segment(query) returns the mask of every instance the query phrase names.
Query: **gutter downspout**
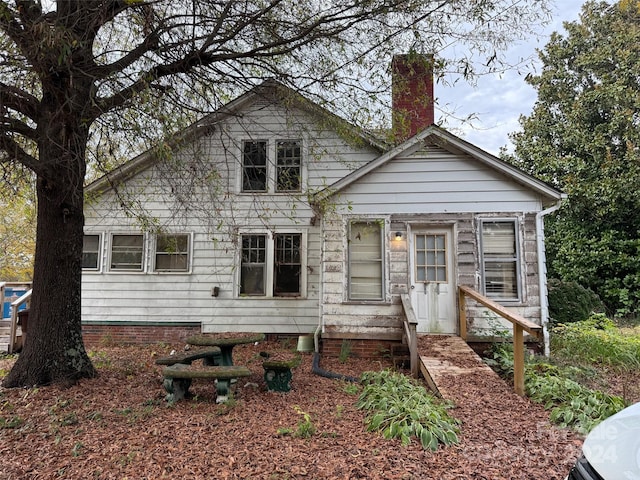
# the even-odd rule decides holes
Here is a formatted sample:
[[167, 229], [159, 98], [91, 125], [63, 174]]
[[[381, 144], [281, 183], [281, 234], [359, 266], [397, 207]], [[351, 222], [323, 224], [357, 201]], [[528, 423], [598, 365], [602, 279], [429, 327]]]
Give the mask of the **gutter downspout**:
[[318, 320], [318, 325], [314, 333], [314, 355], [320, 355], [319, 346], [320, 337], [323, 327], [323, 299], [324, 277], [324, 248], [325, 244], [324, 233], [324, 218], [321, 219], [319, 231], [321, 236], [320, 269], [319, 278], [318, 301], [318, 311], [319, 315]]
[[[550, 343], [548, 327], [549, 315], [547, 290], [546, 261], [544, 235], [544, 222], [543, 217], [556, 211], [561, 207], [561, 200], [554, 205], [546, 209], [541, 211], [536, 214], [536, 239], [538, 263], [539, 287], [539, 291], [541, 314], [541, 320], [543, 332], [544, 350], [544, 355], [548, 357], [550, 354]], [[561, 199], [566, 197], [564, 194]]]

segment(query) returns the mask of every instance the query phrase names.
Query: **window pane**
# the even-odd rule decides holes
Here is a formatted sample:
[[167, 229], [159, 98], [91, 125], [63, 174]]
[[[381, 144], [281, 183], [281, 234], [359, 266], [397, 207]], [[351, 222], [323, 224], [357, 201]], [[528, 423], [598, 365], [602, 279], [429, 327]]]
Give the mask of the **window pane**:
[[383, 274], [382, 229], [378, 222], [351, 223], [349, 242], [349, 284], [350, 298], [354, 300], [381, 300], [383, 295]]
[[516, 225], [516, 221], [488, 221], [482, 223], [482, 242], [484, 262], [484, 287], [485, 293], [489, 298], [508, 299], [519, 299], [518, 282], [518, 269]]
[[485, 283], [486, 295], [489, 297], [512, 298], [517, 298], [517, 287], [516, 266], [516, 262], [506, 262], [502, 263], [494, 262], [485, 262]]
[[446, 271], [447, 273], [446, 262], [447, 255], [446, 248], [446, 234], [416, 234], [416, 245], [415, 249], [416, 269], [416, 282], [447, 282]]
[[276, 179], [276, 191], [299, 191], [301, 182], [301, 141], [279, 141], [277, 144]]
[[111, 270], [128, 270], [141, 271], [143, 263], [143, 235], [112, 235], [111, 262]]
[[99, 259], [100, 235], [84, 235], [83, 240], [83, 251], [82, 268], [89, 270], [99, 270], [99, 265], [98, 261]]
[[267, 141], [245, 141], [243, 144], [243, 191], [267, 191]]
[[295, 296], [300, 295], [301, 291], [300, 285], [301, 267], [301, 234], [277, 234], [274, 238], [275, 243], [274, 262], [274, 296]]
[[483, 246], [485, 255], [497, 256], [515, 257], [516, 251], [514, 222], [483, 222]]
[[188, 271], [189, 267], [189, 236], [186, 234], [174, 234], [170, 235], [157, 235], [156, 240], [155, 271]]
[[265, 295], [266, 253], [266, 235], [242, 235], [242, 244], [240, 277], [240, 294], [247, 295]]

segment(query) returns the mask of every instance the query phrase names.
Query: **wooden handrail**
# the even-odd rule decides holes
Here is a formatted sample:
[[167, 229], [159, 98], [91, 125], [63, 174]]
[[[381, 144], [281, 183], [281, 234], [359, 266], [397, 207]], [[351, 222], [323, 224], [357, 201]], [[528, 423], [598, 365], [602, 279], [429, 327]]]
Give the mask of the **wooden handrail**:
[[401, 299], [405, 316], [404, 314], [403, 322], [404, 332], [407, 339], [407, 342], [410, 354], [410, 368], [412, 377], [418, 378], [419, 373], [418, 358], [417, 335], [417, 319], [408, 294], [401, 294]]
[[9, 340], [8, 351], [9, 354], [13, 353], [16, 337], [17, 325], [19, 308], [26, 303], [27, 309], [31, 298], [32, 290], [30, 289], [20, 297], [11, 303], [11, 319]]
[[525, 395], [524, 382], [524, 330], [539, 339], [543, 327], [526, 319], [517, 313], [509, 311], [508, 309], [467, 286], [459, 286], [459, 305], [460, 335], [466, 341], [467, 332], [466, 323], [466, 307], [465, 296], [470, 297], [482, 305], [488, 308], [513, 324], [514, 375], [514, 389], [517, 394], [521, 396]]

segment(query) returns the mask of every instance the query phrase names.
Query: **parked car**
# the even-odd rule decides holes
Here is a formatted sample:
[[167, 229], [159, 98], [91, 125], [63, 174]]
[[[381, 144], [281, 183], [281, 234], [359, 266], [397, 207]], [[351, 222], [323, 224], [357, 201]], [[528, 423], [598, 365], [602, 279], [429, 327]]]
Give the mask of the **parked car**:
[[566, 480], [640, 480], [640, 402], [639, 402], [606, 419], [593, 429], [586, 438], [583, 445], [583, 455], [579, 458], [569, 474]]

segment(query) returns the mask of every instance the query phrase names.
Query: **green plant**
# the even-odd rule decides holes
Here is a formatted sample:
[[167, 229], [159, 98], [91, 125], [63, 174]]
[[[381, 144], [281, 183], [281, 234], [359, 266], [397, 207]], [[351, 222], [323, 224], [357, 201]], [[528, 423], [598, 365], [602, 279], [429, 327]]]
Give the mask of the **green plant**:
[[345, 382], [343, 389], [343, 391], [349, 395], [356, 395], [358, 394], [360, 390], [360, 386], [356, 383], [350, 382]]
[[513, 348], [512, 344], [502, 343], [493, 343], [486, 353], [490, 356], [484, 358], [484, 362], [499, 373], [503, 377], [509, 378], [513, 377], [514, 362], [513, 357]]
[[550, 420], [562, 427], [569, 427], [581, 433], [585, 434], [603, 420], [623, 409], [625, 404], [622, 398], [610, 395], [597, 390], [592, 390], [570, 379], [563, 376], [561, 369], [542, 375], [530, 369], [527, 373], [525, 385], [527, 394], [533, 401], [543, 404], [546, 410], [550, 410]]
[[591, 363], [600, 364], [624, 370], [631, 370], [640, 368], [640, 336], [634, 334], [626, 335], [609, 319], [603, 314], [593, 314], [587, 320], [564, 325], [559, 325], [552, 330], [551, 344], [554, 354], [561, 358], [569, 359], [580, 364]]
[[604, 305], [596, 293], [574, 281], [564, 281], [557, 279], [549, 279], [548, 284], [548, 295], [550, 324], [554, 326], [560, 323], [565, 324], [585, 320], [594, 312], [604, 312]]
[[11, 429], [18, 428], [25, 423], [24, 419], [18, 416], [12, 416], [8, 418], [0, 417], [0, 429]]
[[351, 354], [352, 350], [352, 345], [350, 341], [346, 339], [343, 339], [341, 345], [339, 356], [339, 359], [340, 363], [345, 363]]
[[[562, 427], [569, 427], [581, 433], [587, 433], [596, 425], [606, 418], [625, 407], [623, 399], [619, 397], [609, 395], [597, 390], [593, 390], [584, 386], [573, 379], [584, 375], [584, 369], [575, 367], [563, 367], [552, 364], [545, 360], [534, 360], [529, 358], [525, 366], [525, 388], [527, 396], [533, 401], [544, 405], [545, 409], [550, 410], [550, 420]], [[503, 376], [511, 376], [513, 372], [513, 353], [510, 345], [505, 344], [492, 348], [492, 358], [484, 360]]]
[[399, 438], [403, 445], [408, 445], [414, 435], [419, 440], [423, 448], [435, 451], [440, 444], [449, 445], [458, 443], [459, 422], [448, 414], [448, 406], [440, 402], [427, 392], [425, 388], [400, 373], [386, 370], [378, 372], [365, 372], [362, 376], [363, 389], [356, 404], [358, 408], [370, 411], [366, 419], [368, 431], [381, 431], [384, 438]]
[[77, 457], [80, 456], [82, 450], [84, 445], [83, 444], [83, 443], [78, 441], [77, 443], [76, 441], [71, 451], [71, 453], [73, 457]]
[[92, 350], [88, 352], [89, 357], [93, 363], [96, 368], [108, 368], [111, 364], [111, 360], [106, 352], [99, 350]]
[[313, 422], [310, 414], [302, 410], [299, 406], [295, 405], [293, 408], [301, 417], [297, 425], [296, 431], [293, 435], [299, 438], [308, 438], [314, 435], [316, 431], [316, 427]]

